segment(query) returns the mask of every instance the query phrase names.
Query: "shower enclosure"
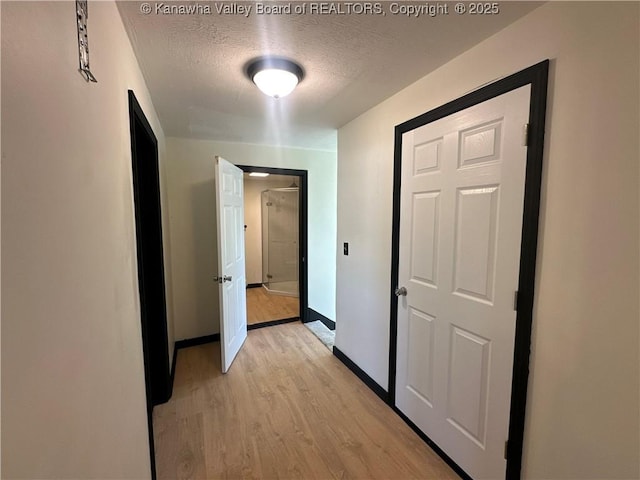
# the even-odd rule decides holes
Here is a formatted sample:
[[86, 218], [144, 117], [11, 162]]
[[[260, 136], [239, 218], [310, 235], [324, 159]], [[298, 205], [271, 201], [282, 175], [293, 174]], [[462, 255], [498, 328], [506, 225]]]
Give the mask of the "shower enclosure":
[[262, 251], [263, 275], [262, 282], [264, 286], [270, 293], [289, 296], [299, 297], [298, 261], [299, 255], [299, 187], [294, 187], [268, 189], [261, 193], [262, 214]]

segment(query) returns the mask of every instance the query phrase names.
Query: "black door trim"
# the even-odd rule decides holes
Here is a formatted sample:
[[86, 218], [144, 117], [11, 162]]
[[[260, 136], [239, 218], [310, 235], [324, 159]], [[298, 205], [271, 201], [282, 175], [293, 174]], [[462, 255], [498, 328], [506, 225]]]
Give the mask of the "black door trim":
[[396, 126], [395, 131], [394, 159], [391, 288], [389, 368], [389, 404], [395, 408], [397, 339], [397, 298], [393, 293], [398, 281], [400, 206], [402, 134], [526, 85], [531, 85], [529, 120], [529, 146], [527, 155], [521, 249], [513, 373], [506, 475], [507, 479], [519, 479], [521, 471], [532, 323], [538, 231], [545, 125], [549, 59], [539, 63]]
[[162, 224], [157, 139], [137, 100], [133, 91], [129, 90], [128, 95], [132, 164], [132, 179], [136, 232], [138, 283], [140, 299], [140, 314], [145, 380], [145, 387], [151, 475], [152, 479], [156, 478], [155, 452], [152, 415], [154, 405], [166, 402], [170, 398], [172, 389], [172, 375], [169, 362], [164, 269]]
[[265, 167], [241, 165], [235, 165], [245, 172], [256, 172], [299, 177], [299, 241], [299, 270], [298, 274], [299, 280], [299, 317], [302, 322], [306, 322], [308, 314], [308, 240], [307, 232], [308, 230], [308, 170], [303, 170], [269, 167]]

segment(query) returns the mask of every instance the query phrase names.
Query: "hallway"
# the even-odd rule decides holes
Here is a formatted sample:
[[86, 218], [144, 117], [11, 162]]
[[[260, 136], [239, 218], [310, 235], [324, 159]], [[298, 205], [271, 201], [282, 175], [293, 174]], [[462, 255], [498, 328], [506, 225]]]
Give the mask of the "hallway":
[[181, 350], [178, 354], [173, 399], [153, 410], [158, 479], [193, 478], [347, 478], [386, 479], [391, 478], [454, 479], [458, 477], [401, 419], [338, 360], [302, 324], [294, 323], [250, 331], [246, 343], [226, 376], [220, 373], [219, 342]]

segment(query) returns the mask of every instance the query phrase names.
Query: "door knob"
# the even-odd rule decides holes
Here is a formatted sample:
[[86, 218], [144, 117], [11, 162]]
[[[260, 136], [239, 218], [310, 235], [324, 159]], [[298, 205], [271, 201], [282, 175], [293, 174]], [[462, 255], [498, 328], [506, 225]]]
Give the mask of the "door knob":
[[395, 295], [399, 297], [400, 296], [405, 296], [407, 295], [407, 291], [405, 287], [403, 286], [404, 287], [399, 287], [395, 289]]
[[232, 281], [232, 276], [226, 276], [226, 274], [223, 278], [223, 282]]

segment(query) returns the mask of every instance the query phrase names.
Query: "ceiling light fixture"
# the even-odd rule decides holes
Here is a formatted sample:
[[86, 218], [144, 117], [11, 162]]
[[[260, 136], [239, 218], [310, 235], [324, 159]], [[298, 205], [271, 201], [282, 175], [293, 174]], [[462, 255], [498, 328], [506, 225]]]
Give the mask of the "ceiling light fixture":
[[270, 175], [269, 173], [263, 172], [251, 172], [250, 171], [249, 176], [254, 177], [266, 177]]
[[279, 57], [261, 57], [250, 62], [246, 70], [248, 76], [256, 85], [265, 94], [275, 98], [281, 98], [291, 93], [303, 78], [304, 74], [302, 67], [293, 61]]

